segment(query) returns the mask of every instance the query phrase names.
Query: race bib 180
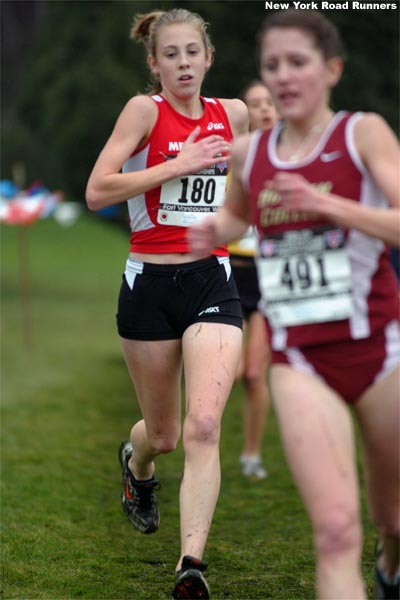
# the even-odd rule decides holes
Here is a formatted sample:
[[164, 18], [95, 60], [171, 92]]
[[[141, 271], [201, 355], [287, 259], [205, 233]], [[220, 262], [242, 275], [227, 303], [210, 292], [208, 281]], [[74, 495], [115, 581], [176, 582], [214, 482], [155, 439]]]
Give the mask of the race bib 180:
[[162, 185], [157, 220], [159, 224], [181, 226], [186, 227], [198, 221], [205, 216], [216, 213], [224, 201], [226, 184], [227, 162], [221, 162], [196, 174], [173, 179]]

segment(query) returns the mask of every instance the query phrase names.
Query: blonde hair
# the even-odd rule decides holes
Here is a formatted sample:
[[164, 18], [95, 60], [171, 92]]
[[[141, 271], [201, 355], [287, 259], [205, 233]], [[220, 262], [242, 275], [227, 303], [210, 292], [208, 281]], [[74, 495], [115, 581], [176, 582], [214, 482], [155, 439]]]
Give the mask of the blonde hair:
[[[214, 48], [207, 30], [209, 24], [203, 20], [202, 16], [184, 9], [173, 9], [169, 11], [156, 10], [145, 14], [140, 14], [135, 17], [130, 33], [130, 38], [143, 43], [148, 54], [154, 57], [156, 56], [157, 34], [159, 29], [163, 26], [175, 24], [191, 24], [198, 30], [201, 36], [206, 52], [209, 52], [212, 60]], [[150, 93], [157, 93], [161, 92], [161, 85], [159, 80], [153, 76], [152, 89]]]

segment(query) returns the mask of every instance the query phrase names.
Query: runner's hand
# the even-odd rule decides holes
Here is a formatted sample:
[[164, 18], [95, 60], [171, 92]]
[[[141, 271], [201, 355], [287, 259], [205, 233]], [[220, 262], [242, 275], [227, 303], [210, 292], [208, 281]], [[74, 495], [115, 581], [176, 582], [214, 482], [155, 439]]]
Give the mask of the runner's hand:
[[216, 227], [213, 217], [205, 217], [204, 219], [188, 228], [187, 233], [187, 239], [192, 253], [200, 258], [208, 256], [217, 245], [216, 236]]
[[198, 125], [188, 136], [175, 160], [180, 162], [181, 169], [182, 174], [192, 174], [212, 166], [222, 158], [225, 162], [230, 159], [230, 152], [231, 144], [220, 136], [214, 134], [200, 140], [196, 141], [200, 133], [200, 128]]
[[318, 193], [315, 187], [308, 182], [304, 177], [296, 173], [278, 172], [273, 179], [265, 182], [265, 188], [270, 189], [278, 193], [280, 197], [282, 207], [288, 210], [298, 210], [317, 211], [317, 205], [316, 198]]

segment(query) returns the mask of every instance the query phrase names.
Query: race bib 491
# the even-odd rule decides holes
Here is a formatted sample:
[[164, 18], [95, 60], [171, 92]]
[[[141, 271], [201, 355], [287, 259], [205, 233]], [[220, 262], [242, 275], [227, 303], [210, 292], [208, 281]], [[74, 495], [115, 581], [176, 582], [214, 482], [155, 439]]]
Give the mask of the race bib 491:
[[320, 229], [308, 229], [287, 232], [277, 235], [263, 238], [260, 242], [260, 255], [256, 258], [264, 309], [270, 322], [273, 327], [283, 327], [313, 323], [335, 321], [349, 318], [353, 311], [351, 292], [351, 267], [344, 243], [345, 239], [344, 232], [338, 228], [331, 227]]

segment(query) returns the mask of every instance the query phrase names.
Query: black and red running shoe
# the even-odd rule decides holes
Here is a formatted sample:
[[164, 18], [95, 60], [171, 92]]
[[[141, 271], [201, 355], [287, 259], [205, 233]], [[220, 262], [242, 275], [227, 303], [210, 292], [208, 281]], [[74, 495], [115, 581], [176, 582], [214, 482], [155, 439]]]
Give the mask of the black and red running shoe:
[[132, 454], [132, 446], [130, 442], [122, 442], [119, 449], [119, 458], [122, 468], [122, 481], [123, 487], [121, 499], [123, 509], [129, 520], [133, 526], [143, 533], [148, 534], [154, 533], [158, 529], [160, 520], [159, 508], [157, 499], [153, 491], [160, 488], [159, 482], [152, 477], [150, 480], [136, 480], [129, 468], [128, 463]]
[[174, 599], [200, 599], [209, 600], [210, 596], [210, 591], [206, 580], [203, 574], [207, 567], [207, 564], [191, 556], [184, 556], [182, 562], [181, 569], [176, 572], [175, 579], [175, 586], [172, 595]]

